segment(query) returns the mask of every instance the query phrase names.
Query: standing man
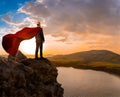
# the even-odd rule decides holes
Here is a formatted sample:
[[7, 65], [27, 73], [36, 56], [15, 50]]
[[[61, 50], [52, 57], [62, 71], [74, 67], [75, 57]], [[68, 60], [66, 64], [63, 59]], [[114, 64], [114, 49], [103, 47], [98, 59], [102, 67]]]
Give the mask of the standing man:
[[35, 59], [38, 59], [38, 51], [40, 47], [40, 58], [43, 58], [43, 42], [45, 41], [44, 37], [43, 30], [41, 27], [41, 25], [39, 21], [37, 24], [37, 27], [40, 27], [41, 29], [35, 37], [36, 41], [36, 46], [35, 55]]

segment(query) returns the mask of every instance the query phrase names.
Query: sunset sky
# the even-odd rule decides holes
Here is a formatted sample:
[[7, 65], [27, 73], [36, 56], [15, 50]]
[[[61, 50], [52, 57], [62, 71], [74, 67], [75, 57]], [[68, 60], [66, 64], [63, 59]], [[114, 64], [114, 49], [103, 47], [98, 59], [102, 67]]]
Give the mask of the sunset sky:
[[[95, 50], [104, 49], [113, 51], [120, 54], [120, 0], [1, 0], [0, 5], [0, 55], [5, 54], [7, 53], [3, 50], [1, 43], [2, 39], [2, 37], [5, 35], [9, 33], [14, 33], [25, 27], [36, 27], [36, 24], [39, 20], [42, 24], [43, 29], [45, 36], [44, 51], [44, 55], [68, 54], [71, 53], [89, 50]], [[24, 53], [27, 54], [34, 54], [35, 48], [35, 40], [33, 37], [33, 39], [21, 42], [19, 49]]]

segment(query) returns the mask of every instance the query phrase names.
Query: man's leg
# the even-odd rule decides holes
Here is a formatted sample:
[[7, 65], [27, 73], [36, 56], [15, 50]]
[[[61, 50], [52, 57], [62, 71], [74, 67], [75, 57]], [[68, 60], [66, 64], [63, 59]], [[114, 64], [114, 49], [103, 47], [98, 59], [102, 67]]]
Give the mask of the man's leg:
[[35, 59], [38, 59], [38, 53], [39, 45], [36, 41], [36, 46], [35, 55]]
[[40, 57], [43, 58], [43, 43], [41, 43], [40, 46]]

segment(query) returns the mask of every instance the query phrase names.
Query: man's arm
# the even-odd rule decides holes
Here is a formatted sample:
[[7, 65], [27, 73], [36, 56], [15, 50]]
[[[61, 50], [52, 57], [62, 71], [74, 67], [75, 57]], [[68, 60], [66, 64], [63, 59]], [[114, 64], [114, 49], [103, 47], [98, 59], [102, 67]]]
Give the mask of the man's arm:
[[44, 43], [45, 39], [44, 36], [43, 29], [41, 29], [41, 37]]

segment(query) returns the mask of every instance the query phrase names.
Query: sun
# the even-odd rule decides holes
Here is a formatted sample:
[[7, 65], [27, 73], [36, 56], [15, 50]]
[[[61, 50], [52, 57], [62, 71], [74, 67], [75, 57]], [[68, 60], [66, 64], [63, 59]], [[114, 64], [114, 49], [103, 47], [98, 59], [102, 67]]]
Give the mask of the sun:
[[31, 38], [33, 39], [25, 40], [22, 42], [21, 41], [20, 48], [20, 49], [23, 53], [30, 54], [30, 55], [35, 53], [35, 49], [36, 45], [35, 42], [35, 38]]

